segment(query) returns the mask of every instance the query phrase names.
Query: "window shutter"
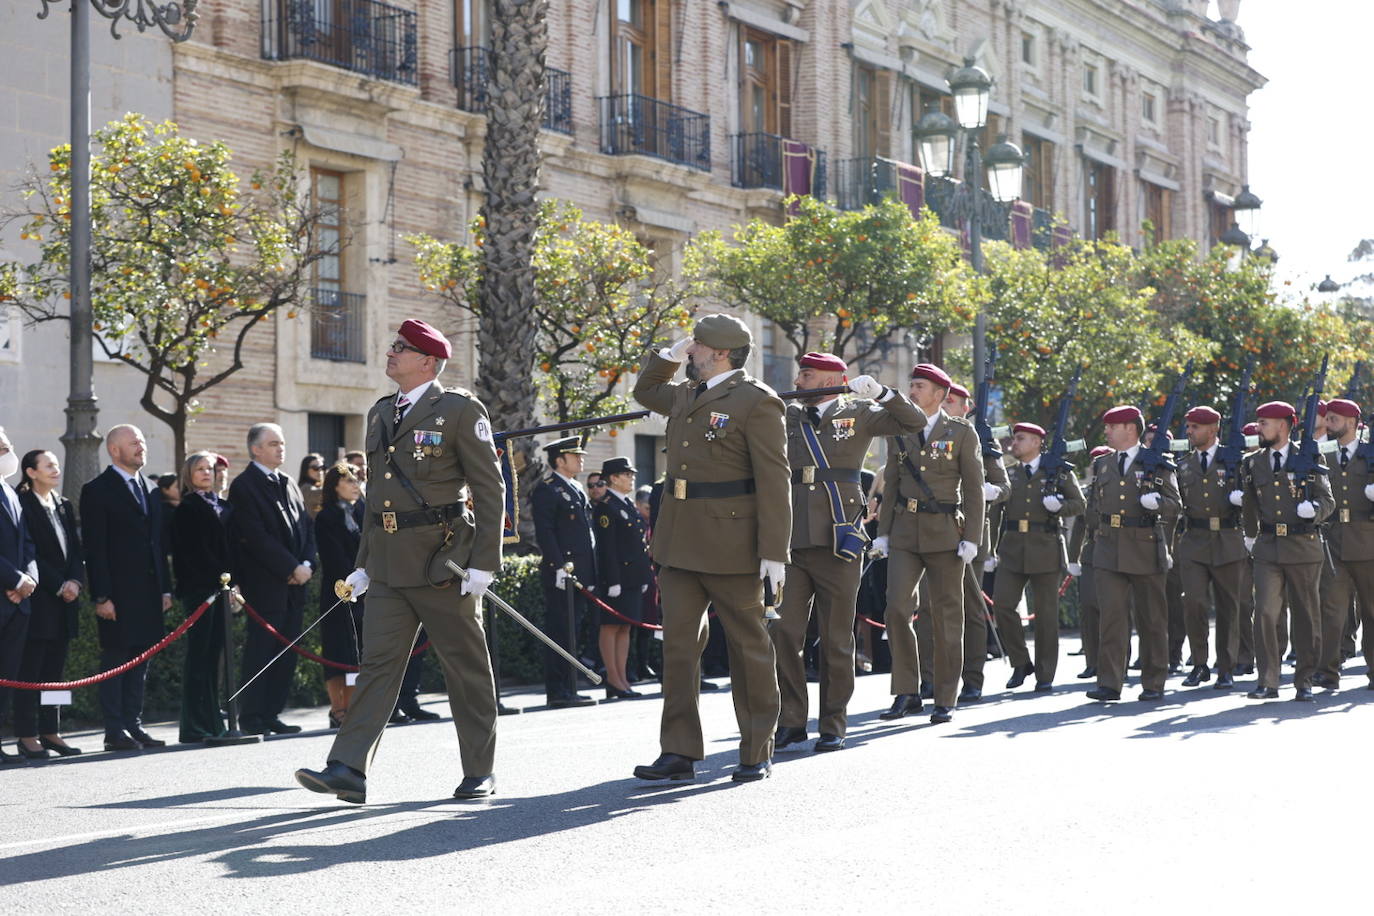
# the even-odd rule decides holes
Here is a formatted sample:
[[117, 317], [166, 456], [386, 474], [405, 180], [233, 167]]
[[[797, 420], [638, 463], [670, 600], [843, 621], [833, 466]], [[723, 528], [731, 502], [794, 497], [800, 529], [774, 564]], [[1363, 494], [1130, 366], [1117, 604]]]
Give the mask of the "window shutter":
[[887, 157], [891, 156], [892, 108], [891, 104], [893, 75], [890, 71], [883, 70], [876, 73], [874, 83], [874, 97], [870, 117], [876, 122], [876, 142], [874, 154], [878, 156]]
[[652, 6], [653, 17], [654, 77], [654, 97], [664, 101], [672, 101], [672, 63], [673, 57], [672, 34], [672, 0], [647, 0]]
[[777, 93], [777, 133], [783, 137], [788, 138], [792, 137], [792, 124], [791, 120], [793, 93], [793, 43], [787, 39], [778, 39], [776, 43], [776, 56], [777, 75], [776, 79]]

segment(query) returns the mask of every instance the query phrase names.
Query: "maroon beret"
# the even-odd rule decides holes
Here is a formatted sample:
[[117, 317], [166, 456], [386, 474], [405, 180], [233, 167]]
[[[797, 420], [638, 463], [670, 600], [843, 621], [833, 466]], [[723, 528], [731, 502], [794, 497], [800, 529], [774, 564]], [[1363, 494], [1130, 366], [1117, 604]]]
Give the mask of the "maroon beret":
[[1111, 454], [1113, 450], [1110, 446], [1100, 445], [1090, 451], [1090, 458], [1093, 460], [1105, 455]]
[[1249, 422], [1243, 428], [1243, 434], [1247, 436], [1258, 435], [1259, 430], [1258, 428], [1258, 424], [1254, 422]]
[[1287, 419], [1294, 423], [1297, 423], [1297, 415], [1293, 406], [1287, 402], [1279, 401], [1272, 401], [1261, 405], [1256, 411], [1257, 418]]
[[1348, 418], [1359, 419], [1361, 415], [1361, 410], [1360, 405], [1351, 400], [1343, 398], [1337, 398], [1327, 402], [1327, 411]]
[[1035, 435], [1044, 438], [1047, 432], [1040, 426], [1032, 423], [1024, 422], [1013, 425], [1012, 433], [1023, 432]]
[[843, 373], [847, 373], [847, 365], [840, 357], [831, 354], [816, 352], [808, 352], [800, 359], [800, 367]]
[[966, 399], [970, 398], [970, 394], [968, 390], [962, 386], [956, 383], [951, 383], [949, 390], [950, 394]]
[[451, 357], [452, 350], [449, 340], [435, 328], [421, 320], [409, 319], [402, 324], [399, 330], [400, 336], [425, 355], [447, 360]]
[[217, 453], [213, 455], [213, 467], [217, 468], [221, 467], [225, 468], [229, 468], [229, 462], [227, 458], [220, 454]]
[[1189, 410], [1185, 416], [1186, 421], [1201, 425], [1219, 424], [1221, 419], [1220, 413], [1210, 406], [1200, 405]]
[[915, 366], [912, 371], [911, 380], [926, 379], [943, 388], [950, 389], [953, 384], [951, 379], [945, 371], [936, 365], [923, 363]]
[[1319, 400], [1317, 409], [1318, 415], [1323, 417], [1327, 414], [1329, 403], [1323, 400]]
[[1138, 423], [1144, 426], [1144, 418], [1139, 408], [1129, 405], [1124, 405], [1109, 409], [1102, 415], [1102, 422], [1115, 424], [1128, 423]]

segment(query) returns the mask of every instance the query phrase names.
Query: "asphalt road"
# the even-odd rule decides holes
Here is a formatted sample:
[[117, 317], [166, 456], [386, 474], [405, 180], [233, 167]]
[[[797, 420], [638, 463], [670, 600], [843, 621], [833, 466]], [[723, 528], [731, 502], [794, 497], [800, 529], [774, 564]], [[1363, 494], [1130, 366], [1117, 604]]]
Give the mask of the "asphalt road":
[[[1197, 911], [1360, 909], [1371, 809], [1366, 777], [1374, 741], [1374, 691], [1366, 690], [1363, 664], [1350, 664], [1342, 691], [1299, 705], [1285, 681], [1281, 702], [1246, 701], [1247, 677], [1233, 693], [1181, 688], [1174, 677], [1162, 705], [1127, 701], [1108, 707], [1086, 701], [1079, 680], [1048, 696], [998, 691], [939, 727], [918, 716], [887, 724], [875, 718], [889, 703], [885, 675], [859, 678], [848, 749], [836, 754], [780, 751], [771, 780], [744, 786], [729, 782], [737, 741], [729, 691], [702, 694], [709, 754], [694, 784], [647, 784], [631, 778], [632, 767], [656, 757], [659, 700], [618, 701], [588, 709], [532, 711], [500, 719], [497, 797], [456, 803], [457, 743], [449, 721], [392, 727], [384, 737], [362, 808], [296, 788], [293, 769], [323, 764], [331, 738], [323, 729], [232, 749], [178, 748], [132, 755], [96, 755], [0, 769], [0, 879], [9, 912], [362, 912], [391, 910], [608, 913], [658, 912], [1157, 913], [1162, 906]], [[326, 717], [323, 709], [294, 711], [287, 719], [317, 729]], [[1008, 668], [1000, 662], [988, 664], [988, 687], [1000, 687]], [[1072, 678], [1082, 659], [1064, 658], [1060, 670]], [[507, 705], [534, 705], [537, 696], [506, 696]], [[149, 729], [175, 741], [174, 723]], [[440, 697], [425, 697], [428, 708], [448, 713]], [[99, 734], [72, 740], [97, 750]]]

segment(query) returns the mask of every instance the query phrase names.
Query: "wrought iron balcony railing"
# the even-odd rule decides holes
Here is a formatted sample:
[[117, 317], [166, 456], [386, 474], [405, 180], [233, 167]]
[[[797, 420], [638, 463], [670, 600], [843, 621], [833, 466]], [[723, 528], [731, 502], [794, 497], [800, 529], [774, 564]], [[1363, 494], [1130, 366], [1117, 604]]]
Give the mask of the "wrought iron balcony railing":
[[264, 6], [263, 57], [272, 60], [306, 59], [318, 61], [376, 78], [412, 85], [417, 83], [417, 41], [415, 12], [371, 0], [270, 0]]
[[651, 156], [706, 171], [711, 170], [710, 129], [710, 116], [634, 93], [598, 98], [601, 111], [601, 148], [604, 153], [615, 155], [638, 154]]
[[545, 67], [545, 111], [542, 125], [545, 129], [569, 135], [573, 135], [572, 90], [571, 73], [560, 69]]
[[343, 292], [335, 289], [317, 288], [310, 290], [311, 338], [311, 354], [313, 358], [333, 361], [362, 363], [366, 361], [365, 346], [366, 296], [360, 294]]
[[825, 197], [827, 178], [825, 152], [800, 142], [769, 133], [755, 132], [737, 134], [732, 137], [732, 185], [742, 188], [771, 188], [789, 194], [807, 194], [821, 199]]
[[[458, 91], [457, 107], [462, 110], [482, 114], [487, 113], [489, 102], [488, 84], [490, 77], [490, 50], [481, 46], [453, 48], [450, 52], [450, 66], [453, 82]], [[567, 71], [551, 68], [545, 68], [545, 108], [541, 126], [550, 130], [571, 135], [573, 131], [571, 74]]]

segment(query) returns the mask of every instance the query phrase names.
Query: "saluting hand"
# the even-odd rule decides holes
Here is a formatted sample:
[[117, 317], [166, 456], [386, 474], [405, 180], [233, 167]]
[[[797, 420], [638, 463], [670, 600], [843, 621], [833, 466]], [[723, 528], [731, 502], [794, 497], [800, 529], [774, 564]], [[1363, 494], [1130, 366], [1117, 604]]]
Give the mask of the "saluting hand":
[[886, 388], [869, 375], [860, 375], [849, 381], [848, 386], [852, 392], [861, 398], [876, 400], [885, 393]]

